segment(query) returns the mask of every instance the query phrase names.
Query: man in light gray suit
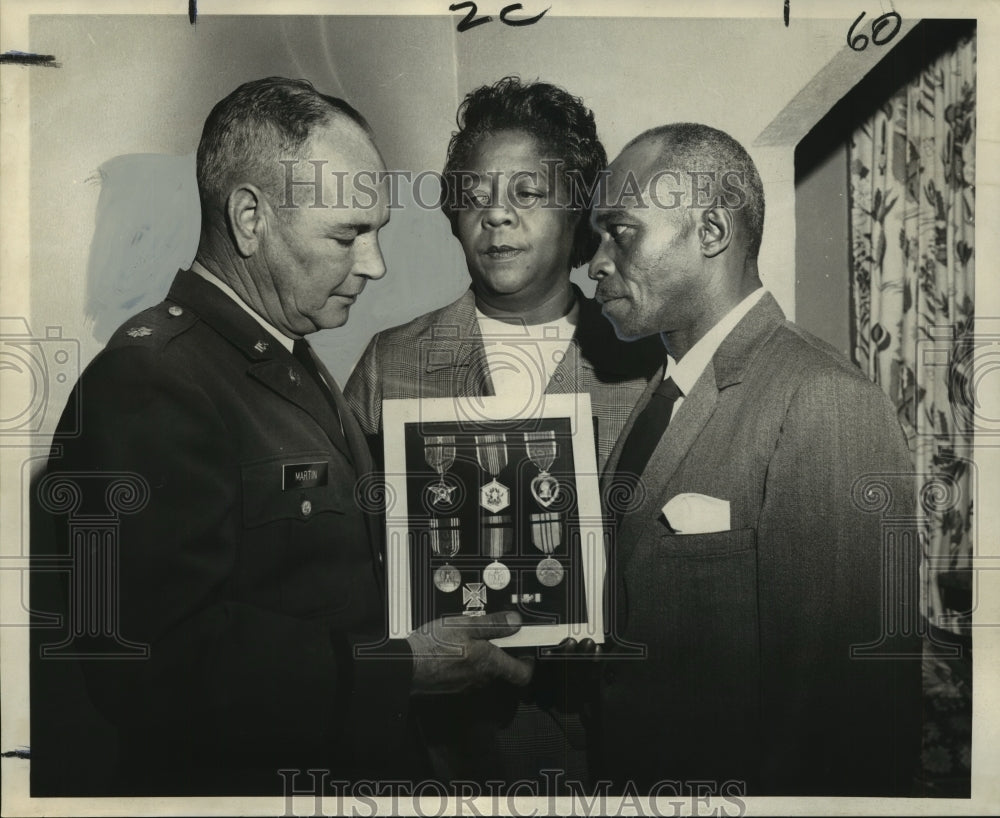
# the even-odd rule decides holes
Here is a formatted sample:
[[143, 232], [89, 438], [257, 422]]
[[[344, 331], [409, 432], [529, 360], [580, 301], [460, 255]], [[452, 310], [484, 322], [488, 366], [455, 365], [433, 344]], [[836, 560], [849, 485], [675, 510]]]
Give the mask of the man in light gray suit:
[[751, 795], [889, 795], [909, 793], [920, 735], [920, 647], [916, 622], [917, 548], [913, 522], [912, 466], [893, 408], [883, 394], [833, 348], [787, 321], [773, 297], [763, 287], [756, 267], [765, 211], [761, 180], [746, 150], [727, 134], [700, 124], [674, 124], [648, 131], [632, 141], [610, 167], [609, 183], [592, 220], [602, 242], [589, 267], [604, 312], [623, 339], [661, 334], [666, 362], [633, 412], [608, 462], [604, 486], [638, 477], [640, 488], [618, 518], [613, 556], [614, 625], [619, 647], [604, 660], [601, 682], [602, 776], [647, 787], [657, 781], [708, 782], [719, 792], [742, 790]]

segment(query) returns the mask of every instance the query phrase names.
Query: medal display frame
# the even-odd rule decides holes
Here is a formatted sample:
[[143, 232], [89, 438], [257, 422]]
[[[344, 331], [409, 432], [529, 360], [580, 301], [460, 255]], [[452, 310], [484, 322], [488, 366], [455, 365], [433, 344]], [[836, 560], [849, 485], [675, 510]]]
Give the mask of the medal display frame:
[[495, 397], [385, 400], [383, 406], [386, 501], [386, 532], [390, 638], [403, 638], [426, 621], [449, 615], [469, 617], [516, 609], [524, 622], [518, 634], [492, 641], [502, 647], [555, 645], [567, 637], [603, 642], [603, 588], [605, 572], [605, 543], [589, 394], [547, 395], [529, 418], [523, 417], [523, 400]]

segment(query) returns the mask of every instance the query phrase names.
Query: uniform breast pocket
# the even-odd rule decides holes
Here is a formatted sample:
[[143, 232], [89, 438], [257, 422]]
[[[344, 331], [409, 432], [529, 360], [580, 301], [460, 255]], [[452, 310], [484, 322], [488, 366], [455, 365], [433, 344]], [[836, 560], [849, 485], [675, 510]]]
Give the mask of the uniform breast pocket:
[[750, 527], [728, 531], [699, 534], [663, 534], [656, 545], [656, 556], [666, 559], [677, 557], [723, 557], [749, 551], [756, 549], [756, 531]]
[[327, 452], [311, 451], [276, 456], [241, 466], [243, 497], [243, 544], [238, 571], [241, 586], [255, 599], [267, 599], [284, 613], [300, 616], [322, 616], [350, 606], [352, 581], [351, 572], [352, 554], [368, 541], [363, 521], [353, 501], [354, 476], [334, 471], [335, 463]]

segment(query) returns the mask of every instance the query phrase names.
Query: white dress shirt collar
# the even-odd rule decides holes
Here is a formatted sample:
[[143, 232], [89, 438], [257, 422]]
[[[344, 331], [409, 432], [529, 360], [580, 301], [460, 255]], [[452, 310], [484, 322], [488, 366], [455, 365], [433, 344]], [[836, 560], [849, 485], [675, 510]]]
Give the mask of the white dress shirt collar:
[[765, 294], [765, 288], [760, 287], [746, 297], [721, 319], [703, 336], [693, 346], [679, 361], [668, 355], [664, 379], [671, 377], [684, 395], [688, 395], [726, 337]]
[[293, 340], [283, 334], [247, 305], [237, 293], [225, 282], [198, 262], [194, 261], [191, 266], [191, 270], [207, 281], [213, 284], [234, 301], [263, 328], [286, 348], [290, 353], [293, 349]]

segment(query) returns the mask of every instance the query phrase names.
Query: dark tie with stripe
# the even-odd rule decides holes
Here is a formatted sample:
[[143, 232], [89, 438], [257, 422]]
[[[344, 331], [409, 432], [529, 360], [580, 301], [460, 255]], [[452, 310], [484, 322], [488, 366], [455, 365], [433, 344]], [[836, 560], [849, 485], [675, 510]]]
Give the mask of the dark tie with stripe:
[[330, 387], [321, 374], [311, 351], [310, 345], [306, 339], [301, 338], [293, 342], [293, 355], [304, 367], [318, 386], [326, 399], [336, 419], [336, 424], [334, 428], [335, 442], [345, 453], [350, 451], [343, 433], [340, 415]]
[[653, 393], [648, 404], [637, 417], [623, 447], [617, 468], [617, 474], [626, 474], [641, 475], [670, 421], [675, 403], [683, 394], [671, 378], [666, 378]]

